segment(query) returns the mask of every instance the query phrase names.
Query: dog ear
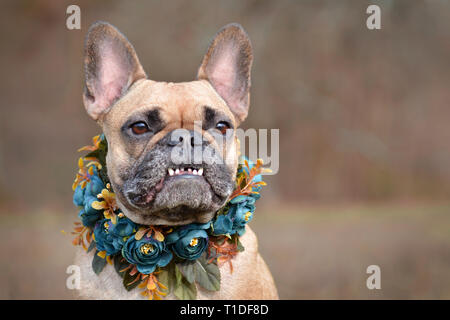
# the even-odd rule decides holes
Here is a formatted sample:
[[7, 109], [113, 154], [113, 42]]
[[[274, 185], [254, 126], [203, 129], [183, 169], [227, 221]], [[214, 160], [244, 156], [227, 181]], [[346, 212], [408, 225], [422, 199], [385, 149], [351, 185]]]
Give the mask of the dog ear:
[[85, 85], [83, 97], [83, 101], [88, 114], [95, 120], [99, 120], [100, 117], [107, 112], [116, 100], [120, 98], [133, 83], [138, 80], [147, 77], [140, 63], [133, 47], [122, 33], [109, 23], [100, 21], [91, 26], [86, 37], [84, 53]]
[[249, 105], [250, 89], [251, 84], [250, 79], [251, 67], [253, 58], [251, 44], [248, 36], [240, 24], [233, 23], [225, 26], [217, 33], [204, 57], [197, 76], [199, 80], [203, 79], [208, 80], [221, 97], [223, 98], [237, 118], [241, 122], [247, 117]]

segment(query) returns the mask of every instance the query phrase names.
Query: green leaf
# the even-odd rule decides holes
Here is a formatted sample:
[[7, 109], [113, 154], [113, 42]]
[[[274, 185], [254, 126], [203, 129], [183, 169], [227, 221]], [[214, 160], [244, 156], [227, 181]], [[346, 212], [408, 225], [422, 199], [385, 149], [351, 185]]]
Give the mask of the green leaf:
[[92, 240], [87, 250], [88, 253], [93, 250], [96, 246], [96, 242], [93, 240]]
[[237, 249], [239, 252], [243, 252], [245, 249], [245, 248], [240, 241], [238, 236], [236, 236]]
[[220, 209], [219, 210], [217, 213], [217, 215], [226, 215], [228, 213], [229, 209], [229, 205], [228, 204], [226, 205]]
[[195, 261], [185, 261], [176, 265], [182, 274], [186, 279], [189, 283], [193, 283], [195, 281], [196, 277], [196, 273], [195, 268], [196, 270], [196, 265]]
[[[169, 291], [173, 292], [176, 297], [181, 300], [195, 300], [197, 296], [197, 291], [196, 287], [194, 283], [189, 283], [180, 271], [175, 263], [171, 262], [167, 267], [168, 278], [167, 281]], [[165, 280], [163, 275], [162, 283], [166, 286]]]
[[160, 273], [157, 275], [158, 281], [164, 285], [164, 286], [169, 287], [169, 271], [165, 269], [160, 269]]
[[180, 271], [188, 282], [192, 284], [195, 282], [207, 290], [212, 291], [216, 291], [220, 290], [220, 271], [216, 263], [208, 263], [205, 253], [200, 258], [192, 262], [187, 262], [176, 264]]
[[97, 149], [98, 150], [95, 150], [91, 152], [90, 152], [84, 157], [95, 158], [99, 159], [100, 153], [101, 152]]
[[107, 143], [106, 139], [105, 139], [101, 141], [98, 149], [87, 154], [86, 157], [92, 157], [97, 158], [99, 162], [102, 166], [102, 170], [99, 170], [99, 175], [102, 181], [106, 184], [109, 180], [107, 174], [106, 157], [108, 149]]
[[86, 155], [86, 157], [93, 157], [97, 158], [102, 165], [105, 163], [106, 163], [106, 157], [108, 149], [106, 139], [100, 142], [99, 147], [98, 149], [91, 152]]
[[106, 259], [104, 259], [98, 256], [97, 253], [100, 251], [96, 250], [96, 252], [93, 258], [92, 263], [92, 267], [94, 272], [98, 275], [99, 275], [102, 270], [103, 270], [107, 263]]
[[196, 281], [199, 285], [208, 290], [212, 291], [216, 291], [220, 290], [220, 271], [216, 263], [208, 263], [207, 258], [206, 260], [206, 255], [201, 255], [203, 256], [195, 261], [196, 271]]
[[[177, 269], [175, 264], [174, 261], [171, 261], [168, 266], [165, 267], [164, 270], [167, 270], [167, 282], [165, 282], [164, 275], [162, 279], [163, 281], [162, 283], [168, 287], [168, 292], [172, 292], [176, 289], [177, 285], [177, 278], [176, 273], [177, 275]], [[179, 278], [179, 282], [181, 283], [181, 278]]]
[[138, 276], [139, 276], [139, 272], [138, 271], [135, 275], [131, 276], [129, 271], [125, 272], [125, 273], [123, 277], [123, 284], [126, 290], [129, 291], [130, 291], [135, 288], [139, 285], [141, 281], [137, 280], [138, 281], [135, 281]]
[[182, 281], [183, 277], [183, 275], [180, 271], [177, 265], [174, 265], [175, 277], [175, 283], [174, 287], [176, 287], [180, 285]]
[[180, 281], [173, 292], [176, 297], [181, 300], [195, 300], [197, 297], [197, 291], [196, 287], [194, 283], [190, 283], [183, 277], [181, 277]]
[[[107, 167], [105, 162], [103, 165], [102, 163], [102, 168], [99, 172], [99, 175], [102, 181], [105, 185], [108, 183], [109, 183], [109, 178], [107, 174]], [[113, 191], [112, 188], [111, 191]]]
[[126, 268], [130, 265], [130, 263], [124, 259], [122, 255], [120, 253], [116, 255], [113, 257], [114, 267], [117, 273], [123, 278], [126, 271], [124, 271], [120, 272], [120, 271], [125, 269]]
[[166, 287], [167, 287], [167, 289], [163, 291], [168, 293], [171, 291], [170, 282], [170, 275], [169, 270], [166, 269], [168, 268], [163, 268], [165, 269], [160, 269], [160, 273], [157, 276], [159, 282]]

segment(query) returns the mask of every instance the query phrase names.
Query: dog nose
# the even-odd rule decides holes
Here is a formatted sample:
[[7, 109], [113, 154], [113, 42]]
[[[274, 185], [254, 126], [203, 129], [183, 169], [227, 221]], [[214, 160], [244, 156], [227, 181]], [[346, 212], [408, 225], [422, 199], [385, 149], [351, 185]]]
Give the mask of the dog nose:
[[174, 147], [180, 145], [189, 145], [192, 147], [202, 145], [202, 138], [201, 134], [193, 130], [188, 130], [180, 129], [178, 130], [174, 130], [171, 134], [169, 138], [167, 143], [170, 147]]

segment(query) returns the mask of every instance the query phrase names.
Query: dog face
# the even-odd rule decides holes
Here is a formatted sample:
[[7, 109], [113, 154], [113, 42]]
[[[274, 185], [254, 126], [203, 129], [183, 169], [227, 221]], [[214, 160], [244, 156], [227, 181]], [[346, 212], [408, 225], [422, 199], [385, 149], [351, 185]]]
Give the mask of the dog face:
[[181, 225], [195, 222], [204, 223], [212, 219], [216, 211], [223, 206], [234, 188], [237, 165], [238, 144], [233, 130], [246, 118], [249, 105], [250, 73], [252, 58], [251, 45], [247, 35], [240, 25], [234, 24], [227, 25], [218, 32], [211, 44], [199, 69], [196, 81], [181, 83], [156, 82], [148, 79], [131, 44], [116, 28], [106, 22], [98, 22], [89, 29], [85, 45], [85, 87], [83, 99], [87, 112], [102, 128], [108, 142], [107, 166], [109, 177], [119, 205], [127, 217], [137, 223], [152, 225]]

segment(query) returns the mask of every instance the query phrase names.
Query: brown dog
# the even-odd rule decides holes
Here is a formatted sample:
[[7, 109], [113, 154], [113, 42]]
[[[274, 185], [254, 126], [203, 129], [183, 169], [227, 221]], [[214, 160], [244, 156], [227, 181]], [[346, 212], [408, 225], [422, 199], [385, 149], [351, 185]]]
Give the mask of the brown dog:
[[[250, 73], [252, 61], [252, 49], [247, 35], [239, 24], [230, 24], [220, 30], [210, 46], [199, 69], [196, 81], [181, 83], [167, 83], [148, 80], [132, 46], [118, 30], [108, 23], [98, 22], [89, 29], [85, 45], [85, 89], [83, 99], [87, 112], [102, 128], [108, 142], [107, 166], [109, 178], [116, 194], [118, 205], [125, 215], [136, 223], [148, 225], [184, 225], [194, 222], [205, 223], [212, 219], [216, 211], [224, 205], [233, 191], [238, 160], [238, 144], [234, 135], [220, 148], [213, 134], [224, 134], [226, 129], [235, 129], [247, 116], [249, 105]], [[198, 299], [277, 299], [278, 295], [271, 275], [265, 263], [258, 252], [256, 236], [248, 226], [240, 241], [246, 249], [233, 259], [233, 273], [227, 263], [221, 266], [221, 289], [217, 292], [210, 292], [198, 287]], [[81, 297], [99, 299], [133, 299], [142, 298], [138, 290], [127, 291], [123, 286], [122, 280], [112, 266], [108, 266], [97, 276], [93, 271], [91, 265], [93, 253], [88, 254], [81, 250], [77, 254], [76, 262], [81, 268]], [[201, 134], [201, 147], [212, 147], [218, 152], [210, 154], [199, 163], [174, 163], [173, 154], [174, 147], [190, 149], [195, 143], [195, 134]], [[187, 135], [174, 137], [174, 131], [184, 128]], [[201, 128], [194, 126], [194, 122], [201, 122]], [[176, 175], [180, 170], [186, 174]]]

